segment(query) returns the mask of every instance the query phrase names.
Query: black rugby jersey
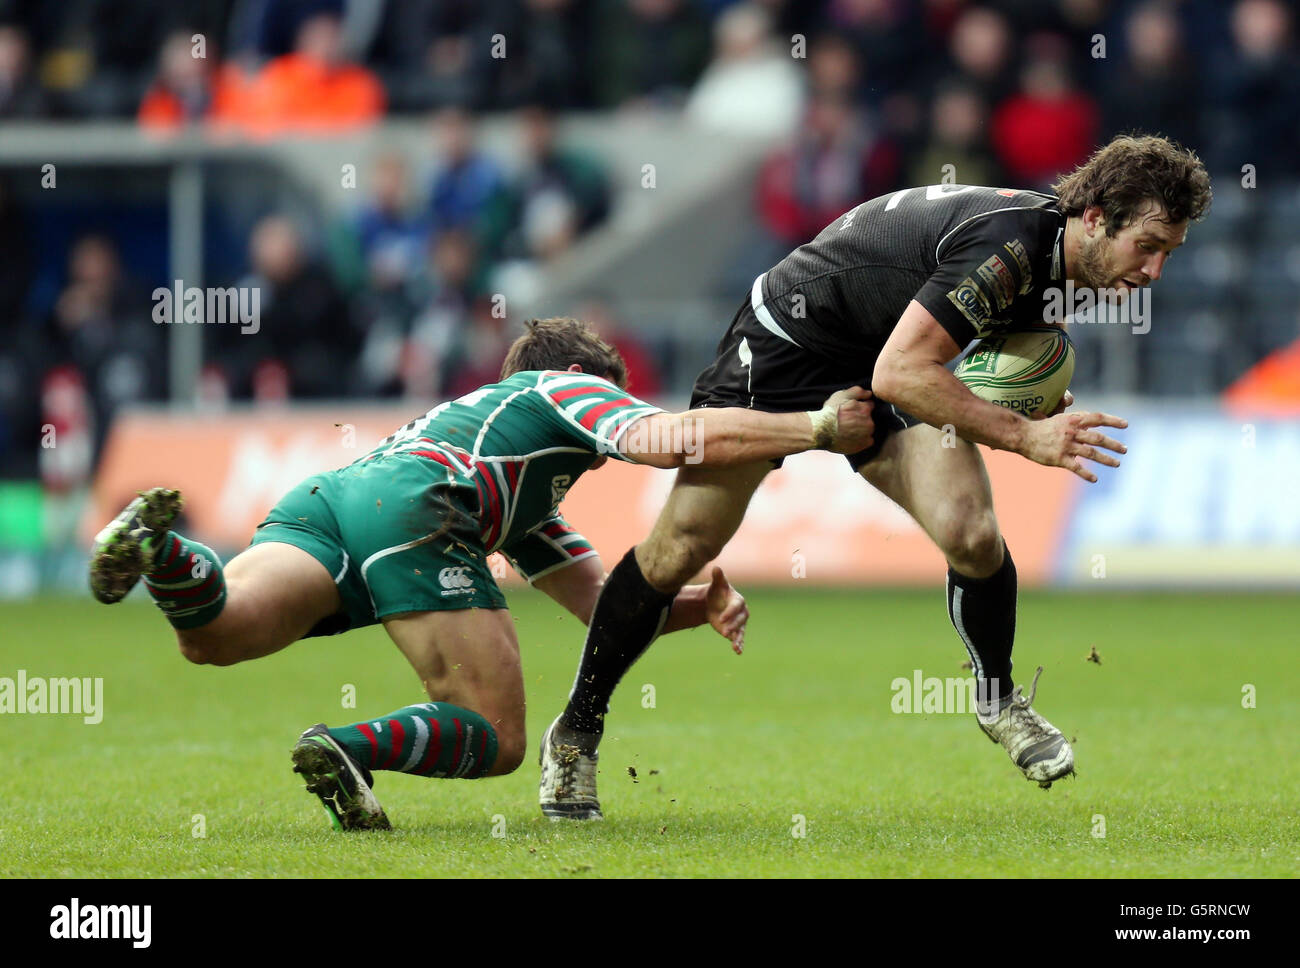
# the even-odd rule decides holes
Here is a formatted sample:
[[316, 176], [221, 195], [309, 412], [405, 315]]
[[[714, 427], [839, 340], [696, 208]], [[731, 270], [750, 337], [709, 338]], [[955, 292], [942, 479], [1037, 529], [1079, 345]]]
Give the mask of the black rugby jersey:
[[812, 241], [802, 245], [756, 281], [750, 297], [756, 314], [765, 327], [812, 352], [844, 362], [848, 359], [874, 360], [912, 298], [924, 305], [962, 348], [978, 337], [1043, 321], [1046, 289], [1064, 283], [1064, 215], [1057, 210], [1056, 197], [1038, 192], [954, 185], [910, 188], [864, 202], [832, 222]]

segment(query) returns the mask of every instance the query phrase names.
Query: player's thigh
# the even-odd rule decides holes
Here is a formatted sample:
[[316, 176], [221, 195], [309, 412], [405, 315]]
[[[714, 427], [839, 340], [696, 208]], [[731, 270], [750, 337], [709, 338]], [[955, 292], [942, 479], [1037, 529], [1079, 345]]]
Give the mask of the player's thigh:
[[958, 571], [978, 578], [991, 573], [1001, 565], [1002, 543], [994, 509], [990, 481], [981, 455], [976, 445], [922, 423], [891, 435], [878, 457], [859, 470], [866, 480], [906, 510], [921, 526]]
[[290, 544], [264, 541], [244, 550], [222, 568], [228, 593], [224, 607], [215, 620], [197, 629], [178, 630], [181, 651], [193, 661], [223, 665], [271, 654], [304, 637], [319, 621], [339, 611], [340, 596], [330, 573], [312, 554]]
[[637, 561], [650, 584], [666, 592], [676, 591], [706, 564], [718, 555], [742, 523], [751, 497], [771, 468], [768, 460], [729, 467], [684, 466], [680, 468], [666, 503], [647, 539], [636, 548]]
[[525, 723], [526, 704], [518, 640], [509, 610], [472, 608], [401, 613], [383, 617], [384, 628], [418, 675], [430, 699], [475, 711], [491, 723], [498, 735], [498, 762], [492, 773], [508, 772], [521, 762], [526, 744]]

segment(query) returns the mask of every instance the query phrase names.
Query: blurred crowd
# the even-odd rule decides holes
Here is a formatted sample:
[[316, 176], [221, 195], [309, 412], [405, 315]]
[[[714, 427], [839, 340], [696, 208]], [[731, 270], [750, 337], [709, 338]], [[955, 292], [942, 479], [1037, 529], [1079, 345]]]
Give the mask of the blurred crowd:
[[[586, 149], [560, 143], [551, 109], [535, 104], [517, 111], [519, 150], [510, 168], [476, 146], [474, 117], [460, 108], [444, 108], [435, 117], [436, 164], [430, 173], [416, 172], [402, 153], [380, 151], [357, 167], [361, 202], [316, 226], [292, 213], [272, 210], [254, 221], [247, 235], [244, 272], [207, 282], [242, 298], [256, 292], [254, 325], [200, 326], [204, 358], [197, 395], [209, 409], [245, 399], [264, 404], [348, 396], [407, 398], [422, 403], [463, 393], [496, 378], [513, 333], [494, 275], [553, 259], [609, 215], [612, 194], [603, 162]], [[40, 452], [29, 445], [35, 427], [51, 426], [90, 440], [77, 454], [98, 453], [114, 411], [126, 403], [168, 399], [169, 339], [157, 324], [181, 320], [181, 305], [169, 296], [166, 319], [155, 293], [171, 279], [142, 280], [127, 266], [120, 240], [99, 227], [73, 239], [48, 306], [38, 304], [32, 241], [35, 213], [16, 202], [12, 177], [0, 172], [0, 316], [7, 339], [0, 343], [0, 454], [6, 476], [31, 475], [37, 461], [67, 461], [71, 448]], [[634, 336], [617, 326], [607, 298], [592, 292], [581, 309], [629, 359], [631, 376], [648, 396], [658, 392], [659, 378], [652, 356]], [[85, 461], [57, 473], [83, 479], [92, 466]], [[39, 468], [48, 481], [54, 463]]]
[[[494, 377], [511, 334], [493, 282], [512, 266], [547, 263], [608, 218], [618, 198], [599, 153], [558, 136], [556, 116], [573, 112], [672, 110], [717, 135], [772, 138], [754, 189], [760, 233], [737, 258], [746, 271], [762, 269], [859, 201], [906, 185], [948, 182], [1043, 188], [1112, 134], [1133, 128], [1164, 133], [1198, 149], [1213, 172], [1239, 179], [1243, 164], [1259, 165], [1261, 178], [1300, 177], [1300, 59], [1293, 3], [1273, 0], [456, 0], [0, 0], [0, 138], [5, 120], [133, 119], [153, 137], [200, 127], [215, 135], [247, 139], [349, 133], [391, 116], [429, 117], [438, 137], [435, 172], [412, 171], [402, 154], [383, 154], [366, 164], [361, 204], [315, 235], [285, 213], [267, 212], [247, 236], [246, 278], [210, 281], [260, 288], [262, 321], [255, 337], [206, 326], [202, 395], [209, 402], [364, 395], [429, 399], [458, 393]], [[48, 306], [30, 304], [30, 220], [0, 177], [0, 315], [17, 336], [0, 352], [0, 450], [7, 474], [31, 473], [33, 427], [80, 421], [92, 455], [116, 406], [166, 396], [166, 346], [150, 319], [149, 282], [130, 278], [112, 235], [95, 231], [71, 244], [61, 290]], [[591, 319], [629, 356], [634, 391], [653, 398], [667, 377], [652, 342], [620, 325], [610, 296], [595, 293], [574, 311]], [[475, 120], [486, 112], [508, 112], [515, 120], [521, 163], [509, 166], [477, 145]]]
[[563, 0], [64, 0], [0, 0], [0, 119], [131, 117], [156, 130], [198, 122], [255, 136], [347, 130], [389, 116], [455, 107], [478, 113], [541, 104], [558, 111], [681, 107], [702, 123], [760, 131], [792, 130], [802, 117], [805, 140], [852, 145], [865, 159], [867, 186], [930, 169], [933, 158], [969, 160], [971, 172], [1039, 183], [1091, 145], [1098, 132], [1142, 125], [1194, 144], [1213, 125], [1211, 161], [1235, 168], [1239, 157], [1276, 155], [1297, 169], [1294, 111], [1298, 80], [1293, 3], [1274, 0]]

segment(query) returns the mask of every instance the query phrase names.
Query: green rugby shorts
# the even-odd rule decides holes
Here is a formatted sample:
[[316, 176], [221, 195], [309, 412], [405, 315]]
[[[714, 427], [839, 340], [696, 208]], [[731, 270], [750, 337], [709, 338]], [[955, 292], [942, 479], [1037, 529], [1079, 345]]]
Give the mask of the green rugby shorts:
[[340, 613], [319, 623], [308, 635], [330, 634], [377, 623], [382, 617], [403, 612], [507, 607], [505, 598], [491, 573], [479, 533], [477, 490], [470, 484], [455, 481], [446, 467], [422, 457], [403, 454], [375, 458], [308, 478], [287, 493], [258, 527], [250, 543], [280, 542], [298, 547], [315, 557], [333, 577], [343, 602]]

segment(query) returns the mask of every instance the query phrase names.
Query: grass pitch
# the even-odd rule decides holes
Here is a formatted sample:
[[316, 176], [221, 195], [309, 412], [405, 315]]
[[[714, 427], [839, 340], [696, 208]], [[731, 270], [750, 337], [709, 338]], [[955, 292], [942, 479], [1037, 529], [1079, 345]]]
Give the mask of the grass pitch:
[[[1298, 821], [1300, 705], [1296, 598], [1277, 595], [1022, 595], [1016, 674], [1027, 685], [1037, 664], [1046, 666], [1035, 707], [1074, 739], [1079, 776], [1043, 791], [1024, 779], [967, 715], [892, 713], [895, 678], [962, 676], [963, 651], [944, 614], [941, 592], [752, 591], [747, 653], [738, 659], [707, 629], [667, 636], [633, 669], [617, 695], [601, 757], [602, 824], [553, 824], [539, 815], [535, 760], [508, 778], [458, 782], [379, 773], [376, 791], [396, 829], [389, 833], [336, 835], [290, 768], [289, 750], [300, 730], [320, 720], [336, 725], [382, 714], [423, 698], [413, 674], [379, 628], [300, 643], [275, 656], [231, 668], [193, 667], [178, 656], [163, 618], [139, 596], [111, 609], [88, 601], [46, 600], [0, 606], [0, 675], [103, 677], [104, 721], [90, 726], [74, 715], [0, 715], [8, 794], [0, 814], [0, 877], [571, 876], [1206, 877], [1293, 876], [1300, 870]], [[529, 693], [532, 744], [565, 700], [581, 646], [581, 626], [542, 596], [527, 590], [512, 593]], [[1255, 708], [1243, 707], [1244, 686], [1254, 686]], [[342, 706], [353, 686], [356, 709]], [[1084, 659], [1095, 645], [1101, 665]]]

